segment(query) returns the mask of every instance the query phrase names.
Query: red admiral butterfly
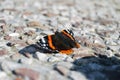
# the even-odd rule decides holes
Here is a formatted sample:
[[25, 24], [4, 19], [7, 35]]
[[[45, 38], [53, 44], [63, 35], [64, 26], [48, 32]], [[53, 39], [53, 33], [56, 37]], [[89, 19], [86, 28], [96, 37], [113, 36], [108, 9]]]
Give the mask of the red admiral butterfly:
[[76, 47], [77, 48], [81, 47], [80, 46], [80, 44], [76, 42], [75, 38], [72, 36], [74, 35], [72, 31], [73, 30], [66, 29], [68, 30], [63, 30], [60, 32], [56, 31], [55, 34], [51, 35], [44, 36], [43, 38], [39, 39], [39, 42], [38, 40], [37, 45], [41, 48], [42, 48], [47, 51], [56, 53], [59, 52], [65, 54], [70, 54], [74, 51], [71, 49]]

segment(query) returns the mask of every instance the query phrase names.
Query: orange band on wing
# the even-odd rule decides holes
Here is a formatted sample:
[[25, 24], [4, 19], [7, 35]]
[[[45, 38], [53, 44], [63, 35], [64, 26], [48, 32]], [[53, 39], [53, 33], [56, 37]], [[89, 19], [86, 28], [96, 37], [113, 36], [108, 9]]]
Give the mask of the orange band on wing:
[[73, 50], [71, 49], [67, 50], [61, 50], [59, 51], [63, 54], [68, 54], [66, 55], [72, 54]]
[[75, 39], [71, 36], [71, 35], [67, 33], [63, 30], [62, 32], [66, 35], [73, 40]]
[[49, 47], [53, 49], [55, 49], [54, 45], [52, 44], [52, 40], [51, 35], [48, 35], [48, 39]]

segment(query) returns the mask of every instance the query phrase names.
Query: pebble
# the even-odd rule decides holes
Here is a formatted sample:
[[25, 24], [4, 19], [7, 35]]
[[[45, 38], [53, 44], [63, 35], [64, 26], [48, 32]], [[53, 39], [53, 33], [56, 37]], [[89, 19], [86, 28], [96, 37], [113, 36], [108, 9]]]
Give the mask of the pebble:
[[25, 32], [24, 35], [31, 36], [32, 36], [36, 33], [33, 31], [27, 31], [29, 32]]
[[56, 65], [55, 70], [57, 70], [61, 75], [68, 76], [69, 72], [69, 69], [68, 69], [63, 66], [57, 66]]
[[48, 56], [44, 53], [36, 52], [35, 55], [35, 57], [41, 61], [46, 62], [47, 62]]
[[4, 40], [10, 40], [12, 37], [8, 35], [6, 35], [5, 37], [4, 35]]
[[69, 62], [73, 62], [75, 60], [73, 58], [68, 56], [68, 57], [65, 58], [64, 61]]
[[31, 21], [27, 23], [27, 26], [30, 27], [41, 26], [40, 22], [36, 21]]
[[75, 52], [73, 52], [77, 54], [74, 54], [73, 55], [73, 59], [77, 59], [85, 57], [95, 56], [94, 53], [94, 51], [92, 49], [84, 47], [80, 47], [82, 48], [75, 50]]
[[29, 45], [34, 44], [36, 42], [33, 40], [29, 39], [25, 42]]
[[9, 36], [14, 37], [19, 37], [20, 36], [19, 33], [12, 33], [10, 34], [9, 35]]
[[60, 59], [64, 59], [63, 60], [68, 57], [67, 56], [66, 54], [62, 54], [58, 53], [59, 54], [55, 54], [54, 56]]
[[73, 60], [73, 59], [65, 54], [63, 54], [57, 53], [59, 54], [55, 54], [53, 57], [49, 57], [48, 60], [48, 62], [51, 62], [62, 61], [72, 62]]
[[33, 63], [33, 59], [31, 58], [20, 58], [18, 61], [18, 63], [26, 64], [31, 65]]
[[31, 69], [25, 68], [19, 68], [14, 70], [15, 74], [16, 74], [24, 78], [24, 79], [28, 78], [30, 80], [39, 80], [39, 73], [36, 71]]
[[59, 62], [55, 65], [58, 66], [62, 66], [68, 69], [71, 69], [74, 65], [73, 66], [72, 62]]
[[120, 49], [120, 46], [118, 45], [116, 46], [108, 46], [112, 51], [117, 52], [118, 51], [119, 53]]
[[26, 32], [31, 31], [35, 32], [37, 30], [35, 28], [27, 27], [28, 28], [24, 28], [25, 33]]
[[6, 25], [6, 21], [2, 19], [0, 19], [0, 26], [2, 26]]
[[[21, 67], [23, 65], [19, 65], [21, 64], [15, 62], [9, 61], [5, 60], [7, 61], [2, 61], [1, 66], [2, 70], [6, 72], [7, 73], [11, 73], [12, 70], [13, 72], [13, 70]], [[7, 66], [6, 67], [6, 65], [7, 65]]]
[[[99, 37], [98, 37], [94, 39], [94, 46], [95, 44], [100, 46], [104, 48], [105, 46], [104, 41]], [[96, 47], [97, 47], [97, 46], [96, 45]]]
[[3, 80], [13, 80], [9, 77], [8, 76], [5, 72], [1, 71], [0, 74], [0, 79]]
[[8, 51], [6, 49], [2, 49], [1, 51], [0, 49], [0, 57], [8, 54]]
[[85, 75], [79, 72], [71, 71], [70, 78], [72, 78], [74, 80], [79, 80], [77, 79], [82, 80], [88, 80], [86, 76], [83, 76]]
[[53, 13], [47, 12], [49, 13], [45, 13], [42, 15], [49, 17], [54, 17], [58, 15]]
[[50, 57], [46, 60], [49, 62], [55, 62], [62, 61], [58, 58], [54, 57]]
[[18, 61], [19, 60], [21, 56], [20, 53], [16, 53], [14, 54], [13, 54], [9, 57], [13, 60]]

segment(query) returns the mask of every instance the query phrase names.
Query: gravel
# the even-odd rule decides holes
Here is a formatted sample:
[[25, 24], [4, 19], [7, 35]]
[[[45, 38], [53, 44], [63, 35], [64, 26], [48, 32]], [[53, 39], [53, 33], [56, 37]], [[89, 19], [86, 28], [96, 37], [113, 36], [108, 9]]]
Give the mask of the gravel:
[[[119, 80], [120, 72], [119, 73], [120, 61], [120, 0], [108, 0], [110, 1], [102, 0], [101, 1], [95, 0], [0, 0], [0, 80]], [[36, 42], [45, 35], [52, 34], [57, 30], [60, 31], [64, 29], [68, 29], [69, 28], [74, 32], [74, 36], [76, 40], [80, 43], [81, 47], [78, 49], [75, 48], [73, 54], [69, 55], [57, 53], [56, 54], [52, 53], [45, 53], [39, 49], [35, 45]]]

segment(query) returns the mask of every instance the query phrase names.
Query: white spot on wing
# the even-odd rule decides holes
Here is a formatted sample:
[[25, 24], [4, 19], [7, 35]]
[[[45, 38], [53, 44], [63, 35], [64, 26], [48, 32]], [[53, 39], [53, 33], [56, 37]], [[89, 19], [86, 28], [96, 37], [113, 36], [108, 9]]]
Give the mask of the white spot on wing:
[[46, 42], [44, 38], [41, 38], [41, 40], [43, 43], [47, 43]]

